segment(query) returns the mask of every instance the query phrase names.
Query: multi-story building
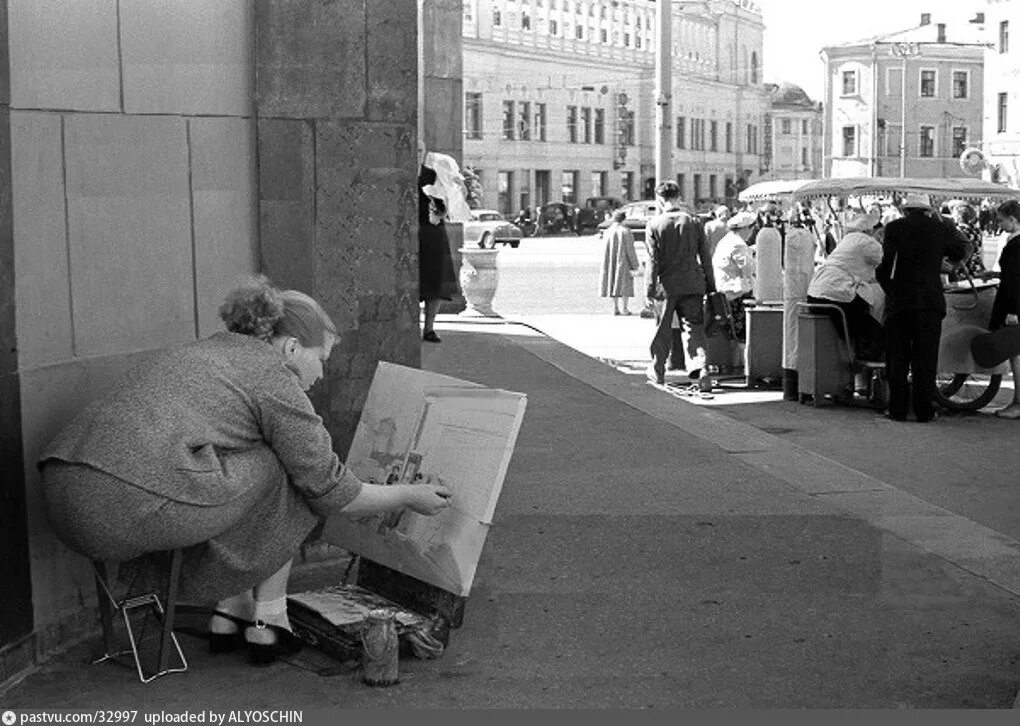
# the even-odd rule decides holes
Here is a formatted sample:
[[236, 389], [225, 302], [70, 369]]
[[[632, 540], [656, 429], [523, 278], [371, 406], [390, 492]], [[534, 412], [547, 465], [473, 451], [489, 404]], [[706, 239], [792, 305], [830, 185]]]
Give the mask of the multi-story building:
[[1009, 38], [1011, 25], [1015, 33], [1020, 26], [1020, 3], [1010, 0], [988, 0], [986, 10], [982, 15], [988, 43], [985, 56], [984, 117], [984, 141], [983, 150], [989, 163], [988, 179], [1007, 183], [1014, 188], [1020, 188], [1020, 89], [1020, 43], [1015, 39], [1011, 48]]
[[[654, 184], [655, 132], [655, 3], [645, 0], [464, 0], [464, 164], [482, 177], [483, 205], [506, 212], [560, 200], [581, 205], [586, 197], [608, 195], [630, 200], [648, 196]], [[767, 102], [761, 79], [763, 21], [759, 9], [747, 0], [709, 0], [705, 2], [675, 2], [672, 32], [673, 86], [673, 173], [682, 186], [685, 199], [708, 201], [734, 195], [741, 186], [754, 180], [762, 170], [762, 129]]]
[[950, 177], [967, 175], [959, 165], [960, 154], [967, 148], [981, 144], [982, 122], [984, 50], [979, 29], [972, 23], [960, 23], [947, 31], [947, 23], [932, 23], [930, 14], [924, 13], [918, 27], [841, 45], [822, 48], [821, 55], [825, 65], [824, 136], [823, 164], [826, 175], [835, 177], [864, 176]]
[[809, 179], [822, 177], [822, 105], [813, 101], [799, 86], [786, 82], [777, 84], [766, 84], [770, 97], [770, 106], [765, 125], [765, 154], [768, 167], [763, 176], [767, 179]]

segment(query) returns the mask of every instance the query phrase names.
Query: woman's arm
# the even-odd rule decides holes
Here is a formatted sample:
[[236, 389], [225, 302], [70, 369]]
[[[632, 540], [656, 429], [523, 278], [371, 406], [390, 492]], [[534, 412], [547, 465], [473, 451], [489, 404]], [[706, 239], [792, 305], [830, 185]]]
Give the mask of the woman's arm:
[[359, 494], [348, 504], [340, 510], [343, 514], [356, 516], [384, 512], [406, 507], [420, 514], [433, 515], [450, 506], [451, 494], [445, 486], [433, 484], [430, 477], [423, 483], [411, 484], [380, 485], [364, 483]]

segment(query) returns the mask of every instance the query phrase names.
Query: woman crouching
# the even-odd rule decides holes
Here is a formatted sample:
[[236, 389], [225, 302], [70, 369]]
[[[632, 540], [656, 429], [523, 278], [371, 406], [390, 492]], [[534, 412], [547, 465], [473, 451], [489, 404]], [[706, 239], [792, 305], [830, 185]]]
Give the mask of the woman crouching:
[[286, 611], [287, 583], [294, 555], [320, 518], [339, 512], [359, 515], [407, 508], [431, 516], [449, 506], [449, 490], [428, 480], [422, 484], [382, 486], [362, 482], [337, 458], [328, 433], [305, 392], [320, 378], [337, 336], [335, 325], [317, 302], [301, 292], [277, 290], [262, 277], [228, 295], [219, 312], [228, 329], [203, 340], [168, 349], [83, 410], [44, 450], [39, 463], [51, 523], [58, 537], [73, 550], [95, 559], [133, 561], [142, 569], [151, 564], [143, 555], [182, 548], [181, 598], [219, 602], [210, 624], [210, 646], [217, 653], [241, 644], [240, 623], [252, 663], [263, 664], [295, 646]]

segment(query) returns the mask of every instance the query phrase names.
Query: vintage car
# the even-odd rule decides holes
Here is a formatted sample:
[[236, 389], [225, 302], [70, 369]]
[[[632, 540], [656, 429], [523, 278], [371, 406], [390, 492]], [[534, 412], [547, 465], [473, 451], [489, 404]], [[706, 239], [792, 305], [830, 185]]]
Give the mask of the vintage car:
[[588, 231], [593, 233], [598, 231], [600, 224], [607, 219], [613, 211], [622, 205], [623, 201], [616, 197], [603, 196], [586, 198], [585, 205], [577, 210], [576, 219], [576, 233], [580, 235]]
[[[632, 231], [636, 242], [644, 241], [645, 235], [645, 226], [649, 218], [657, 214], [659, 210], [657, 204], [654, 200], [644, 200], [625, 204], [620, 208], [626, 215], [623, 224]], [[612, 222], [611, 216], [598, 225], [599, 237]]]
[[573, 206], [562, 202], [550, 202], [539, 208], [538, 221], [536, 232], [536, 236], [547, 235], [556, 235], [575, 232], [575, 210]]
[[495, 210], [483, 209], [477, 209], [471, 211], [471, 220], [463, 223], [464, 246], [471, 246], [476, 245], [482, 248], [494, 248], [496, 244], [506, 244], [513, 248], [517, 248], [523, 235], [521, 229], [514, 224], [506, 220], [502, 214]]

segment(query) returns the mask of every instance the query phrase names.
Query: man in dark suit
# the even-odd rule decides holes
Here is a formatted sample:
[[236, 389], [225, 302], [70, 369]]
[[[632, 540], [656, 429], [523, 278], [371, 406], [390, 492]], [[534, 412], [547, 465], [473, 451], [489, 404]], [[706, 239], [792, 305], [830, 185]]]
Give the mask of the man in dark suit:
[[[935, 418], [934, 399], [942, 320], [947, 312], [941, 277], [943, 258], [959, 263], [971, 253], [971, 244], [950, 226], [932, 214], [930, 198], [925, 194], [907, 195], [902, 205], [905, 216], [889, 223], [885, 228], [882, 261], [876, 270], [876, 278], [886, 292], [886, 351], [887, 375], [890, 391], [888, 417], [898, 421], [906, 420], [910, 395], [917, 422], [928, 422]], [[908, 390], [908, 371], [913, 378]]]
[[662, 306], [656, 305], [657, 329], [650, 347], [653, 362], [648, 372], [649, 378], [660, 384], [665, 383], [665, 368], [672, 341], [671, 327], [674, 311], [680, 319], [688, 338], [688, 358], [694, 366], [699, 366], [699, 388], [710, 391], [711, 383], [705, 364], [705, 340], [703, 302], [705, 293], [715, 291], [712, 263], [704, 230], [699, 220], [681, 209], [680, 189], [674, 181], [665, 181], [658, 184], [655, 191], [661, 212], [649, 220], [646, 226], [646, 239], [649, 253], [648, 298], [662, 301]]

